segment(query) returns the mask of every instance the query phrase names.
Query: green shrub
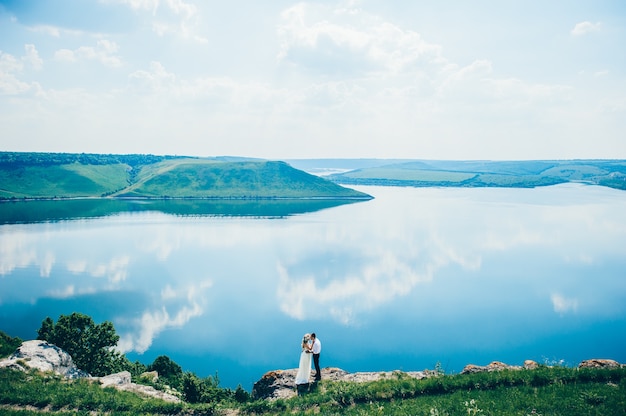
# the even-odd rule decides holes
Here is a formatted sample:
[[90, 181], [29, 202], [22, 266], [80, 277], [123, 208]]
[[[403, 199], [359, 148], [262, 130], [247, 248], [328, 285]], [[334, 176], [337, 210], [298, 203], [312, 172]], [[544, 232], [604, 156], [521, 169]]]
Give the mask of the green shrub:
[[6, 357], [12, 354], [23, 342], [20, 338], [16, 337], [12, 337], [8, 335], [2, 331], [0, 331], [0, 358]]
[[38, 333], [38, 339], [47, 341], [59, 347], [68, 353], [77, 367], [95, 376], [102, 376], [123, 370], [129, 363], [127, 359], [113, 349], [117, 344], [119, 337], [116, 333], [112, 323], [107, 321], [96, 325], [90, 316], [75, 312], [70, 315], [61, 315], [56, 324], [48, 317], [43, 321]]

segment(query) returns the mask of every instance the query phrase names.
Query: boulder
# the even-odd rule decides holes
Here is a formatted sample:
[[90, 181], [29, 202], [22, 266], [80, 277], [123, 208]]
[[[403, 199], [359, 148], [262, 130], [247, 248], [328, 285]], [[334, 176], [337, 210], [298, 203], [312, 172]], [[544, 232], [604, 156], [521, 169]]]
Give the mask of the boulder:
[[616, 361], [609, 359], [591, 359], [582, 361], [577, 368], [591, 368], [596, 369], [605, 368], [612, 369], [616, 368], [620, 368], [622, 365]]
[[149, 371], [142, 373], [140, 376], [139, 375], [140, 379], [144, 379], [150, 382], [155, 383], [158, 381], [159, 377], [159, 376], [157, 371]]
[[24, 341], [21, 346], [8, 358], [0, 361], [0, 367], [7, 367], [22, 371], [26, 371], [27, 367], [44, 372], [53, 372], [70, 379], [89, 377], [89, 374], [77, 368], [73, 362], [71, 356], [66, 352], [60, 348], [45, 341], [40, 340]]
[[482, 372], [487, 372], [507, 370], [518, 370], [523, 367], [517, 366], [512, 366], [498, 361], [494, 361], [489, 364], [485, 366], [481, 366], [470, 364], [466, 365], [460, 374], [470, 374]]
[[131, 383], [131, 373], [127, 371], [123, 371], [118, 373], [112, 374], [105, 376], [96, 378], [100, 383], [104, 387], [114, 386], [119, 386]]
[[113, 374], [102, 377], [93, 377], [92, 379], [99, 382], [103, 388], [108, 387], [112, 387], [118, 390], [133, 392], [133, 393], [149, 397], [161, 399], [170, 402], [174, 402], [176, 403], [182, 400], [171, 392], [165, 392], [146, 385], [136, 384], [131, 382], [131, 374], [127, 371], [123, 371], [118, 373]]
[[[293, 397], [304, 391], [308, 391], [317, 384], [313, 381], [313, 372], [311, 378], [312, 383], [296, 386], [295, 381], [297, 369], [289, 369], [287, 370], [275, 370], [265, 373], [260, 380], [253, 385], [252, 393], [252, 397], [256, 399], [285, 399]], [[362, 382], [375, 381], [388, 378], [405, 376], [420, 379], [436, 375], [436, 372], [428, 370], [408, 372], [397, 371], [365, 372], [349, 373], [339, 368], [329, 367], [321, 370], [322, 380], [357, 382]]]
[[539, 366], [540, 365], [536, 362], [532, 360], [525, 360], [523, 365], [524, 369], [531, 370], [537, 369]]
[[37, 340], [23, 342], [21, 346], [8, 358], [0, 360], [0, 368], [9, 368], [20, 371], [25, 371], [29, 368], [44, 372], [53, 372], [68, 379], [85, 378], [92, 381], [100, 383], [102, 387], [112, 387], [120, 390], [133, 392], [137, 394], [160, 399], [171, 402], [181, 402], [180, 398], [171, 392], [163, 392], [152, 387], [131, 383], [131, 374], [126, 371], [102, 377], [92, 377], [87, 373], [77, 368], [68, 353], [60, 348], [45, 341]]

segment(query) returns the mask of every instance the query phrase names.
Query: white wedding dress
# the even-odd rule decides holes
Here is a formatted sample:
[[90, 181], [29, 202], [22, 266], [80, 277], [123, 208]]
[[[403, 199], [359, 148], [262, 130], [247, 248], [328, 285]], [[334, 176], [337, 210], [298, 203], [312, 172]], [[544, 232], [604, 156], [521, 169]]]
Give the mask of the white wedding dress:
[[300, 357], [298, 370], [295, 381], [296, 385], [303, 384], [308, 384], [310, 376], [311, 371], [312, 355], [311, 353], [307, 353], [303, 347]]

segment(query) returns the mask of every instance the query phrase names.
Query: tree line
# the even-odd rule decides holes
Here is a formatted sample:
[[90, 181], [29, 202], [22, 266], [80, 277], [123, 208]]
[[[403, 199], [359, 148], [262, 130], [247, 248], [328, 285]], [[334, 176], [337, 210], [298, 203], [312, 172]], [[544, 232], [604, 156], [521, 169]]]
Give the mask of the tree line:
[[7, 167], [15, 167], [38, 166], [42, 167], [77, 163], [87, 165], [127, 164], [132, 167], [157, 163], [166, 160], [180, 158], [184, 156], [162, 156], [147, 154], [129, 154], [125, 155], [109, 154], [69, 153], [26, 152], [0, 152], [0, 166]]

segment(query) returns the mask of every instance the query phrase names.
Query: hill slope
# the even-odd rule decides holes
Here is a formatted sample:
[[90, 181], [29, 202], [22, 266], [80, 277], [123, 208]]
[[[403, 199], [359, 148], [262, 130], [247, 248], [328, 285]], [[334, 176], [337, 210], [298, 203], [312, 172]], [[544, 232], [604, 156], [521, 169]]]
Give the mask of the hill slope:
[[375, 166], [329, 175], [328, 178], [340, 184], [365, 185], [409, 186], [421, 187], [436, 186], [459, 187], [532, 187], [559, 184], [569, 182], [581, 182], [626, 190], [626, 160], [568, 160], [566, 161], [412, 161]]
[[343, 187], [332, 182], [296, 169], [283, 162], [259, 160], [241, 160], [142, 155], [102, 155], [1, 152], [0, 157], [0, 199], [29, 198], [123, 197], [152, 198], [291, 198], [371, 199], [369, 195]]

